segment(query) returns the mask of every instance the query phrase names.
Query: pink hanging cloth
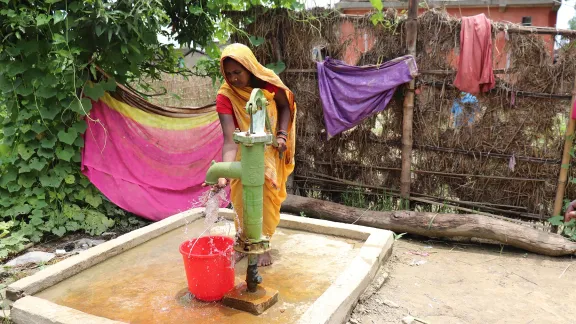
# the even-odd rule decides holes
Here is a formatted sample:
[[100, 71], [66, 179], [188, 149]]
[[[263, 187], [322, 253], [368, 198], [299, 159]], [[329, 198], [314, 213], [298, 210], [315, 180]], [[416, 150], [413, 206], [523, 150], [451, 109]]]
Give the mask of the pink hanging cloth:
[[492, 50], [491, 23], [483, 13], [475, 16], [462, 18], [460, 37], [460, 51], [458, 63], [458, 69], [454, 85], [460, 90], [472, 94], [477, 94], [480, 92], [487, 92], [495, 87], [495, 79], [492, 64]]

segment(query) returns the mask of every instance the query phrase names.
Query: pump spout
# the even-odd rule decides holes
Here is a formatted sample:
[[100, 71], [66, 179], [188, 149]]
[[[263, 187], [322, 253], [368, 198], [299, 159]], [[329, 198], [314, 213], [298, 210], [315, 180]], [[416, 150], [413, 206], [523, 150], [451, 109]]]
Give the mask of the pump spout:
[[205, 180], [206, 184], [211, 185], [217, 184], [219, 178], [239, 179], [241, 176], [242, 170], [240, 162], [218, 162], [212, 161], [211, 165], [207, 172]]

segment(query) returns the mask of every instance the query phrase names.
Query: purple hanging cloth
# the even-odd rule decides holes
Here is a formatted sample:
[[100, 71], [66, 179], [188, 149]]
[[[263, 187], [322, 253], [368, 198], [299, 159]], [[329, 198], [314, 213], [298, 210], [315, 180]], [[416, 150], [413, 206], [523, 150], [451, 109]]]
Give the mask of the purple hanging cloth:
[[379, 65], [357, 66], [350, 66], [341, 61], [327, 57], [324, 61], [317, 63], [320, 97], [323, 105], [324, 117], [328, 138], [332, 137], [359, 124], [366, 118], [385, 109], [392, 97], [397, 87], [412, 80], [417, 75], [417, 67], [413, 56], [408, 55], [394, 59]]

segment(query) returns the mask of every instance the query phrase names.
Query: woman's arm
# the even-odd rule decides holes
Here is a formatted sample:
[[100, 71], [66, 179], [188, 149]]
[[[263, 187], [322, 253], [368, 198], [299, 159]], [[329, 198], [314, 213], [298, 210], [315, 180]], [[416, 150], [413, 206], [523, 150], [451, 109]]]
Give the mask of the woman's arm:
[[222, 158], [223, 162], [231, 162], [235, 161], [236, 157], [237, 149], [237, 144], [233, 140], [233, 136], [235, 129], [235, 127], [233, 115], [227, 114], [219, 114], [219, 118], [223, 133], [224, 137], [224, 143], [222, 151]]
[[[285, 92], [283, 89], [279, 89], [276, 93], [274, 99], [275, 100], [278, 114], [277, 131], [289, 132], [288, 127], [291, 117], [291, 113], [289, 103]], [[278, 148], [279, 152], [283, 152], [287, 149], [286, 144], [285, 136], [277, 133], [276, 136], [277, 136]]]
[[280, 88], [276, 93], [274, 99], [276, 103], [278, 114], [278, 123], [277, 130], [282, 130], [287, 132], [289, 123], [291, 118], [291, 113], [289, 103], [286, 94], [284, 90]]
[[[222, 158], [223, 162], [234, 162], [236, 157], [237, 148], [237, 144], [233, 140], [233, 134], [235, 130], [235, 127], [233, 115], [218, 113], [220, 122], [223, 132], [224, 138], [224, 142], [222, 150]], [[213, 186], [212, 190], [216, 191], [227, 186], [229, 180], [225, 178], [219, 178], [217, 184]], [[203, 186], [207, 185], [204, 182]]]

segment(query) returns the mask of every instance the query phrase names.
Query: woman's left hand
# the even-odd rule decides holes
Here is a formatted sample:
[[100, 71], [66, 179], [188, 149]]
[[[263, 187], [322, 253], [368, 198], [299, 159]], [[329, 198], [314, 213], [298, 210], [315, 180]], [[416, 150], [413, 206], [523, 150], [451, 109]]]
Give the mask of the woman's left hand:
[[278, 137], [277, 136], [277, 140], [276, 138], [278, 145], [277, 150], [281, 153], [285, 152], [287, 148], [286, 142], [284, 138]]

